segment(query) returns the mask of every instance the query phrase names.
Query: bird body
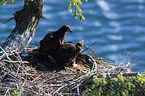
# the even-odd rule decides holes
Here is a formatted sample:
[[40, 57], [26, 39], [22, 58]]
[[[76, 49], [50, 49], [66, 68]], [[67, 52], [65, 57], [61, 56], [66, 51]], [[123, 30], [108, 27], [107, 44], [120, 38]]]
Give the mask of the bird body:
[[82, 49], [83, 45], [83, 41], [79, 41], [76, 45], [68, 43], [64, 43], [65, 38], [67, 30], [68, 31], [72, 33], [71, 29], [70, 29], [69, 25], [65, 25], [63, 26], [59, 29], [57, 31], [51, 32], [47, 34], [46, 35], [40, 42], [40, 46], [38, 51], [38, 55], [37, 58], [43, 61], [47, 61], [51, 63], [52, 63], [57, 66], [57, 64], [59, 68], [60, 66], [60, 69], [64, 69], [65, 67], [65, 65], [69, 65], [73, 63], [75, 60], [77, 56], [80, 52]]
[[69, 25], [63, 25], [61, 28], [56, 31], [51, 32], [46, 35], [40, 42], [40, 45], [39, 52], [43, 54], [43, 53], [46, 54], [51, 54], [49, 55], [53, 54], [53, 53], [58, 47], [64, 43], [66, 32], [68, 31], [72, 33], [71, 28], [70, 29]]
[[63, 44], [54, 52], [53, 56], [56, 61], [56, 62], [59, 66], [64, 67], [66, 65], [68, 65], [74, 62], [77, 56], [80, 52], [82, 49], [83, 45], [83, 41], [80, 41], [75, 45], [68, 43]]

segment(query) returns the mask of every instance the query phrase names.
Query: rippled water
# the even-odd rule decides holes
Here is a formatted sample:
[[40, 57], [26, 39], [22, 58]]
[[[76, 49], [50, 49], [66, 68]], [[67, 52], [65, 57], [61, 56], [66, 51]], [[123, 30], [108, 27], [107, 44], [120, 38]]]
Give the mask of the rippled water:
[[[118, 64], [124, 61], [125, 60], [129, 59], [132, 64], [134, 64], [135, 69], [132, 70], [142, 72], [145, 70], [145, 64], [144, 66], [145, 58], [145, 4], [145, 0], [88, 0], [88, 3], [83, 3], [82, 7], [84, 16], [87, 19], [81, 22], [75, 19], [74, 18], [67, 10], [67, 5], [64, 0], [44, 0], [43, 15], [47, 18], [46, 20], [42, 19], [41, 19], [34, 38], [33, 38], [32, 42], [36, 42], [36, 43], [44, 37], [47, 32], [47, 31], [51, 31], [56, 30], [63, 25], [66, 24], [70, 25], [73, 31], [73, 33], [68, 33], [67, 36], [67, 41], [78, 41], [83, 39], [85, 44], [89, 46], [90, 45], [101, 37], [103, 36], [103, 39], [102, 39], [97, 43], [93, 46], [91, 48], [96, 51], [99, 55], [100, 56], [108, 60], [111, 60], [114, 64]], [[23, 6], [23, 2], [19, 1], [15, 2], [17, 3], [11, 4], [7, 4], [7, 6], [1, 6], [0, 4], [0, 30], [1, 28], [0, 37], [0, 42], [2, 43], [6, 39], [13, 29], [15, 25], [14, 20], [12, 20], [6, 24], [2, 24], [2, 23], [10, 18], [14, 12], [20, 10]]]

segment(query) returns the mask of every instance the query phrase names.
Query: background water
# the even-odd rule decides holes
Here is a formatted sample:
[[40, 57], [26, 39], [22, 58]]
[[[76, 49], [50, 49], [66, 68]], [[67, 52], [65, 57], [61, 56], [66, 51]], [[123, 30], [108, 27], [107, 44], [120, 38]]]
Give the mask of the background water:
[[[135, 71], [144, 72], [145, 68], [144, 61], [145, 63], [145, 0], [88, 0], [88, 3], [83, 2], [83, 5], [81, 6], [83, 11], [83, 15], [84, 15], [86, 19], [81, 22], [75, 19], [74, 18], [67, 10], [67, 5], [65, 1], [66, 0], [44, 0], [43, 14], [48, 19], [41, 19], [32, 42], [38, 43], [38, 41], [42, 39], [47, 33], [47, 31], [51, 31], [56, 30], [62, 26], [62, 25], [67, 24], [72, 28], [73, 32], [72, 34], [70, 33], [67, 34], [67, 41], [74, 41], [76, 42], [83, 39], [85, 44], [89, 46], [90, 45], [101, 37], [104, 36], [100, 41], [93, 46], [91, 47], [99, 56], [104, 58], [105, 59], [110, 60], [115, 64], [119, 64], [125, 60], [129, 59], [132, 64], [134, 64], [134, 68], [133, 71]], [[17, 3], [12, 4], [8, 4], [5, 6], [0, 5], [0, 40], [1, 44], [6, 39], [13, 29], [15, 25], [14, 19], [5, 24], [1, 24], [4, 22], [14, 15], [11, 15], [16, 11], [20, 10], [23, 6], [23, 2], [19, 1], [15, 2]]]

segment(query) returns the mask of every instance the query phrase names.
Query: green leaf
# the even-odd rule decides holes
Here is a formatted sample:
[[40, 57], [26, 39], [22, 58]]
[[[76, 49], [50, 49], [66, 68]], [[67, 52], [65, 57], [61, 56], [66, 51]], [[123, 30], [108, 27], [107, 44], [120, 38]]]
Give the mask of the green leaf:
[[79, 17], [76, 15], [75, 18], [76, 19]]
[[94, 77], [93, 81], [96, 86], [100, 83], [100, 79], [96, 76], [92, 76]]
[[80, 7], [78, 5], [77, 7], [77, 11], [80, 13], [82, 13], [82, 11]]
[[10, 2], [11, 4], [15, 2], [15, 0], [11, 0]]
[[68, 8], [69, 13], [70, 12], [72, 12], [72, 9], [70, 5]]
[[81, 0], [78, 0], [78, 4], [82, 4]]
[[5, 4], [7, 3], [2, 3], [3, 6], [7, 5]]
[[[82, 0], [64, 0], [67, 2], [68, 6], [68, 11], [72, 13], [73, 14], [70, 14], [75, 16], [75, 19], [81, 20], [79, 21], [85, 20], [85, 18], [82, 14], [82, 10], [79, 5], [82, 4]], [[87, 2], [89, 0], [84, 0]], [[74, 8], [74, 12], [73, 9], [73, 8]], [[75, 7], [71, 7], [73, 6]], [[79, 18], [78, 19], [78, 17], [79, 17]]]
[[74, 13], [73, 11], [71, 15], [74, 15]]
[[79, 20], [82, 21], [82, 16], [81, 17], [80, 15]]

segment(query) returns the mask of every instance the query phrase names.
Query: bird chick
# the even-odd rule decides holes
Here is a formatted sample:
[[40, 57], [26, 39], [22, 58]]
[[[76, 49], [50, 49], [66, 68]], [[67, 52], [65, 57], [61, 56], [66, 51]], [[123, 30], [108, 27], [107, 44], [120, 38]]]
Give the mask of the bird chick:
[[75, 60], [77, 56], [81, 51], [83, 46], [83, 41], [84, 40], [80, 41], [75, 45], [68, 43], [63, 44], [54, 52], [53, 56], [56, 61], [56, 62], [58, 65], [59, 66], [63, 69], [65, 68], [65, 64], [66, 65], [72, 64]]

